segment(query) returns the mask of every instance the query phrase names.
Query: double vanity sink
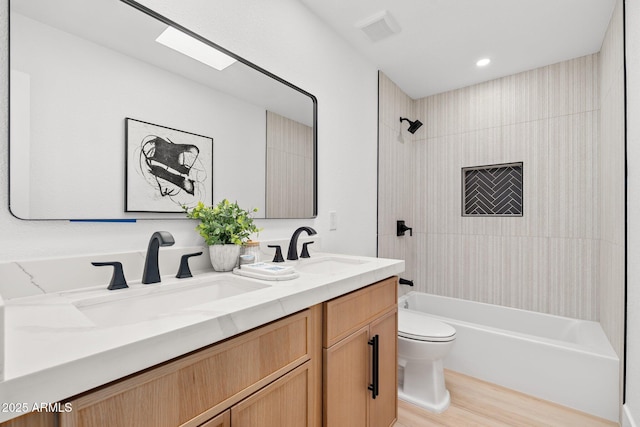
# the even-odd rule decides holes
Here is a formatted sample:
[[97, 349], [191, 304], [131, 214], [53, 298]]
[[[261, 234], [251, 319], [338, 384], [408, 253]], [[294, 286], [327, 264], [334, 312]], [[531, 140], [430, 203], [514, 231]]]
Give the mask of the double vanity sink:
[[[202, 276], [185, 280], [169, 279], [162, 283], [151, 285], [134, 284], [129, 288], [112, 291], [91, 289], [61, 293], [60, 296], [68, 299], [73, 306], [97, 326], [107, 327], [124, 325], [148, 321], [164, 316], [177, 315], [204, 307], [214, 301], [222, 304], [224, 300], [271, 287], [293, 285], [290, 281], [260, 281], [227, 274], [217, 274], [212, 277]], [[293, 267], [298, 272], [313, 274], [334, 274], [370, 262], [370, 260], [332, 255], [287, 262], [281, 265]]]
[[[0, 401], [25, 403], [56, 402], [236, 335], [397, 274], [404, 270], [404, 262], [396, 260], [331, 254], [315, 254], [310, 258], [288, 261], [280, 265], [292, 266], [300, 274], [296, 279], [281, 281], [258, 280], [230, 273], [198, 272], [188, 279], [177, 279], [172, 275], [163, 275], [161, 282], [147, 285], [136, 282], [129, 283], [129, 288], [110, 291], [105, 286], [72, 289], [13, 299], [5, 302], [5, 336], [4, 381], [0, 382]], [[20, 415], [0, 413], [0, 422]]]

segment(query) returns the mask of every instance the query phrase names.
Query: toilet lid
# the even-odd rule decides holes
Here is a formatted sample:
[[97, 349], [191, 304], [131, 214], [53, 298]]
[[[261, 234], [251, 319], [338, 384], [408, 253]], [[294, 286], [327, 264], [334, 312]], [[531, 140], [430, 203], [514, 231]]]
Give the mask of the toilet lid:
[[398, 333], [400, 337], [423, 341], [436, 342], [443, 342], [455, 340], [456, 329], [452, 326], [421, 313], [408, 310], [399, 310], [398, 317]]

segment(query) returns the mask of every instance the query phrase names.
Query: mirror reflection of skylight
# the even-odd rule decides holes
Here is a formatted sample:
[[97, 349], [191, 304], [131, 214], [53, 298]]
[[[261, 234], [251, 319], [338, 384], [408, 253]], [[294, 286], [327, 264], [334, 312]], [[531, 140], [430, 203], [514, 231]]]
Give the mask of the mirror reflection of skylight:
[[165, 31], [156, 38], [157, 42], [177, 51], [209, 66], [221, 71], [237, 61], [235, 59], [208, 45], [194, 38], [187, 34], [172, 27], [168, 27]]

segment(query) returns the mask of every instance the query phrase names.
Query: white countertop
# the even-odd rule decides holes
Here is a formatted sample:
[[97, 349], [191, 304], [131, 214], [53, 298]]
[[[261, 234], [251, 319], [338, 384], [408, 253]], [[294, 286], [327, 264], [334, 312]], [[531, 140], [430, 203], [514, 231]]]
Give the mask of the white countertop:
[[[0, 403], [30, 408], [35, 404], [56, 402], [211, 344], [394, 275], [404, 272], [404, 261], [378, 258], [314, 253], [311, 259], [298, 262], [310, 264], [319, 259], [335, 256], [355, 262], [330, 271], [301, 270], [298, 278], [286, 281], [265, 281], [224, 273], [208, 272], [186, 279], [163, 276], [162, 283], [149, 285], [132, 282], [129, 289], [108, 291], [105, 286], [37, 295], [5, 301], [5, 340], [4, 381], [0, 382]], [[80, 297], [111, 298], [114, 293], [143, 292], [164, 287], [189, 286], [221, 278], [246, 281], [269, 286], [243, 294], [193, 305], [148, 320], [130, 323], [120, 317], [114, 319], [114, 325], [97, 326], [74, 305]], [[0, 409], [0, 422], [16, 417], [22, 414]]]

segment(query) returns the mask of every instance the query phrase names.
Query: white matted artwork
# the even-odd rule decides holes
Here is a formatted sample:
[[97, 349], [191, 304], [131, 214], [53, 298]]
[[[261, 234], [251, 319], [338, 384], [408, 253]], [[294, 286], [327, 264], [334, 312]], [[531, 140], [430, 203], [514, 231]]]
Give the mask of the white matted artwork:
[[213, 138], [166, 127], [126, 117], [125, 122], [126, 145], [125, 212], [184, 212], [182, 206], [193, 207], [200, 201], [207, 205], [213, 205], [213, 182], [212, 178], [213, 160]]

